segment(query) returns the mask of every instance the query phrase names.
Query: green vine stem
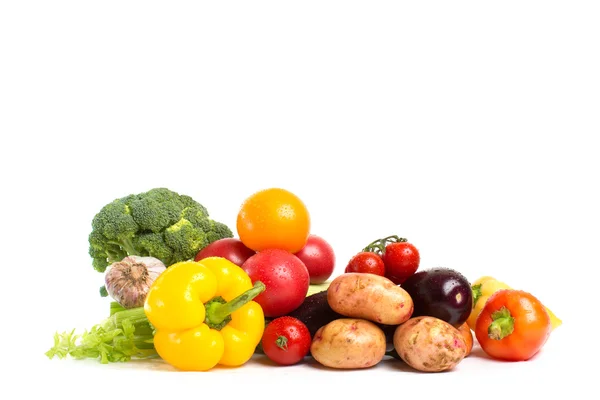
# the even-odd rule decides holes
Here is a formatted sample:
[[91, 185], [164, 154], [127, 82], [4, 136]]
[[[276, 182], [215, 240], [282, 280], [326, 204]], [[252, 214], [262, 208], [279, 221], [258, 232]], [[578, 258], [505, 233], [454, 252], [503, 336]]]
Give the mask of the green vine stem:
[[402, 238], [396, 235], [391, 235], [393, 236], [388, 236], [384, 238], [378, 239], [372, 242], [361, 251], [366, 252], [372, 252], [377, 254], [381, 256], [385, 251], [386, 246], [392, 243], [408, 242], [406, 238]]

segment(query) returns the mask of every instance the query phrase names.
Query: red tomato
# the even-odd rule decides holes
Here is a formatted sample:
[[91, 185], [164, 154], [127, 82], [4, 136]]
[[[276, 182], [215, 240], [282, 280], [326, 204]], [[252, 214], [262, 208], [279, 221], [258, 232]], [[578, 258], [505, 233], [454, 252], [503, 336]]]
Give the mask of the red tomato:
[[377, 275], [384, 276], [385, 274], [385, 266], [383, 261], [381, 257], [377, 254], [373, 252], [360, 252], [352, 257], [347, 266], [345, 270], [346, 273], [352, 272], [355, 273], [369, 273]]
[[205, 258], [216, 256], [225, 258], [237, 265], [241, 267], [244, 262], [250, 257], [256, 253], [256, 252], [246, 247], [238, 238], [222, 238], [224, 239], [217, 240], [211, 243], [197, 253], [194, 260], [199, 261]]
[[299, 363], [309, 352], [311, 344], [311, 335], [306, 325], [296, 318], [288, 316], [283, 316], [273, 320], [266, 326], [261, 343], [265, 355], [271, 360], [280, 365], [291, 365]]
[[294, 254], [304, 263], [308, 270], [310, 278], [310, 284], [319, 284], [325, 282], [333, 273], [335, 265], [335, 255], [331, 245], [321, 237], [310, 234], [306, 245], [298, 252]]
[[253, 282], [260, 281], [264, 283], [266, 287], [264, 291], [253, 300], [262, 306], [264, 315], [271, 318], [282, 316], [298, 308], [303, 302], [306, 297], [309, 288], [310, 278], [307, 268], [301, 260], [293, 254], [283, 249], [267, 249], [257, 253], [246, 260], [242, 266]]
[[419, 266], [420, 260], [420, 255], [415, 246], [407, 242], [395, 242], [387, 245], [382, 257], [385, 267], [385, 276], [396, 284], [402, 284], [405, 280], [416, 272]]

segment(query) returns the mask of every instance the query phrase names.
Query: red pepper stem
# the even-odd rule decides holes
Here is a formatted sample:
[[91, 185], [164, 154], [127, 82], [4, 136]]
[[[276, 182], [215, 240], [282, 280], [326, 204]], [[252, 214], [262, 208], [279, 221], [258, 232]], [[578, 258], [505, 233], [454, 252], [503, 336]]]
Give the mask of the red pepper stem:
[[513, 333], [514, 329], [514, 319], [511, 315], [509, 309], [503, 306], [500, 310], [493, 312], [491, 316], [493, 322], [489, 325], [488, 330], [488, 335], [491, 339], [496, 340], [501, 340]]
[[260, 281], [256, 281], [253, 287], [235, 298], [227, 302], [221, 297], [217, 297], [208, 301], [205, 305], [205, 314], [206, 312], [205, 323], [211, 328], [219, 330], [223, 328], [231, 319], [231, 314], [252, 300], [266, 289], [265, 285]]

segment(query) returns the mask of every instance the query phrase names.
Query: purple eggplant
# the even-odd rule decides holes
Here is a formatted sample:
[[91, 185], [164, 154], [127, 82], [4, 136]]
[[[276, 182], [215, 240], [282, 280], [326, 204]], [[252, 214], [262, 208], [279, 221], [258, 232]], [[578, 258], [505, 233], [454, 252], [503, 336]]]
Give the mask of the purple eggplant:
[[455, 270], [447, 268], [435, 268], [417, 272], [411, 276], [400, 286], [410, 294], [414, 304], [414, 309], [412, 317], [423, 316], [432, 316], [449, 323], [457, 328], [467, 321], [473, 306], [473, 299], [471, 286], [469, 282], [462, 274]]

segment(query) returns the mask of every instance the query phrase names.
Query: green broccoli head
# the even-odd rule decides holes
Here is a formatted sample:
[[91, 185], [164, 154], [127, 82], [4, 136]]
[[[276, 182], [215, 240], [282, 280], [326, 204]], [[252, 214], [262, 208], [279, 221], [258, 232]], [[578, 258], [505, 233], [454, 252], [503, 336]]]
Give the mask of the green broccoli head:
[[168, 266], [180, 261], [193, 259], [198, 251], [214, 241], [226, 237], [233, 237], [232, 231], [224, 224], [210, 219], [206, 208], [189, 196], [182, 195], [165, 188], [155, 188], [143, 193], [132, 194], [107, 204], [97, 213], [92, 222], [92, 231], [89, 236], [89, 253], [93, 260], [93, 268], [100, 272], [104, 272], [107, 266], [129, 255], [152, 256], [159, 259]]

